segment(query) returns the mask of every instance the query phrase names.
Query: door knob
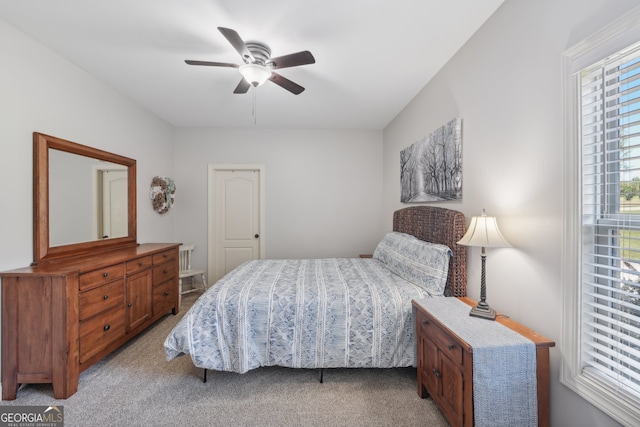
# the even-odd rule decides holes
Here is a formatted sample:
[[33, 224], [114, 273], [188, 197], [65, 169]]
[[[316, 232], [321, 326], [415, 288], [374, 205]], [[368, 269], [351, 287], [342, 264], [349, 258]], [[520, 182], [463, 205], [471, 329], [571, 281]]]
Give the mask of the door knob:
[[259, 238], [259, 234], [255, 234], [254, 236], [256, 239]]

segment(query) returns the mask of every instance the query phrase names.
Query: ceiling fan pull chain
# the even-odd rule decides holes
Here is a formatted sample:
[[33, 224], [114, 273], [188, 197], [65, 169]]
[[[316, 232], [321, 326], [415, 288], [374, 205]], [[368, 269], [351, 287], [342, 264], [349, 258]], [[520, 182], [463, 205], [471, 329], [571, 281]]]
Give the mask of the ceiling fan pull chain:
[[256, 103], [256, 93], [257, 91], [255, 87], [252, 89], [253, 95], [253, 101], [252, 112], [254, 119], [254, 125], [258, 124], [257, 123]]

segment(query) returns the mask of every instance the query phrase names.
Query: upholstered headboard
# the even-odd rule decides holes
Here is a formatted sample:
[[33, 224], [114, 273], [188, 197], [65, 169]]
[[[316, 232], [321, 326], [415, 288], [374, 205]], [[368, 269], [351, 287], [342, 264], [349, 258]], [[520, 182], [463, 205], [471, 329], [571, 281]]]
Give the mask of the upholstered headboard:
[[453, 252], [451, 259], [445, 292], [445, 296], [467, 296], [467, 276], [466, 247], [456, 244], [466, 232], [466, 218], [461, 212], [444, 208], [425, 206], [414, 206], [395, 211], [393, 217], [393, 231], [409, 234], [425, 241], [449, 246]]

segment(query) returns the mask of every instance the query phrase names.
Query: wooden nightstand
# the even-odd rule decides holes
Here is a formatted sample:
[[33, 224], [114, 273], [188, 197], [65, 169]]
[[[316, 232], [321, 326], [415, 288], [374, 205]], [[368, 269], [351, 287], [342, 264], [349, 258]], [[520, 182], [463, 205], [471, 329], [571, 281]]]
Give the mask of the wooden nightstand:
[[[431, 396], [452, 426], [474, 426], [473, 403], [473, 348], [456, 334], [455, 330], [449, 329], [415, 299], [412, 303], [416, 309], [418, 363], [417, 380], [418, 393], [422, 398]], [[555, 346], [554, 342], [521, 325], [509, 318], [498, 314], [496, 321], [532, 341], [536, 347], [536, 367], [538, 414], [538, 426], [550, 426], [550, 398], [549, 394], [550, 378], [549, 348]], [[468, 298], [458, 298], [470, 306], [474, 306], [477, 302]]]

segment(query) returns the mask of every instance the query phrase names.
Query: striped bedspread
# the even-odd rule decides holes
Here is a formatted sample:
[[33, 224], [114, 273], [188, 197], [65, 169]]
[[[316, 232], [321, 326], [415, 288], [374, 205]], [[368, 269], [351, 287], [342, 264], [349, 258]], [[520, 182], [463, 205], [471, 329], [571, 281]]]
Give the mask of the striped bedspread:
[[411, 299], [428, 297], [427, 292], [394, 274], [378, 259], [347, 259], [279, 260], [261, 260], [244, 263], [219, 281], [199, 298], [174, 328], [165, 341], [164, 348], [168, 360], [188, 354], [196, 367], [242, 373], [263, 366], [282, 366], [295, 368], [374, 367], [378, 368], [416, 366], [415, 328]]

